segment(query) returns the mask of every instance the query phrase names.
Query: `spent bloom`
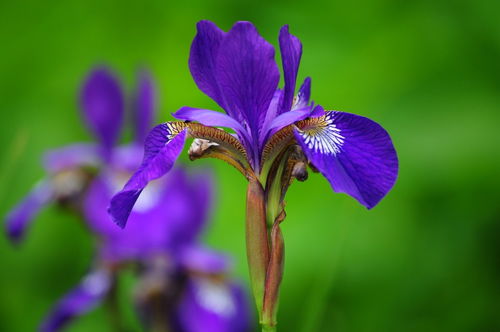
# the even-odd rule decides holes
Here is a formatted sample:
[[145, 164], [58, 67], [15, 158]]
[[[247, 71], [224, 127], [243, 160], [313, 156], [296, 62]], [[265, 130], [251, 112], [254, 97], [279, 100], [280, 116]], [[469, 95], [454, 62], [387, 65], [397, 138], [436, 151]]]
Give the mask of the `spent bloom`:
[[87, 312], [104, 301], [112, 302], [117, 293], [117, 278], [123, 269], [135, 267], [138, 279], [135, 291], [135, 305], [146, 328], [184, 332], [213, 331], [242, 332], [249, 328], [249, 317], [245, 294], [241, 286], [228, 278], [230, 261], [228, 257], [200, 245], [199, 237], [206, 226], [212, 203], [212, 178], [208, 172], [189, 172], [179, 167], [173, 170], [169, 176], [149, 187], [130, 214], [129, 228], [122, 230], [113, 223], [107, 212], [107, 205], [113, 194], [140, 164], [142, 157], [142, 144], [153, 120], [155, 104], [155, 95], [152, 81], [146, 73], [141, 73], [132, 103], [135, 139], [131, 144], [123, 145], [116, 144], [122, 129], [126, 102], [120, 83], [106, 68], [97, 68], [89, 74], [81, 90], [80, 101], [83, 117], [97, 139], [95, 144], [75, 144], [46, 153], [45, 166], [48, 174], [7, 217], [6, 226], [9, 237], [16, 243], [21, 241], [29, 225], [38, 211], [46, 205], [54, 203], [68, 207], [82, 217], [87, 227], [97, 237], [97, 250], [88, 273], [79, 284], [59, 301], [41, 325], [40, 331], [57, 331], [72, 319]]
[[367, 208], [373, 208], [391, 189], [397, 177], [398, 169], [397, 155], [389, 135], [379, 124], [365, 117], [338, 111], [327, 111], [311, 102], [311, 78], [306, 78], [296, 94], [296, 81], [303, 46], [298, 38], [290, 34], [288, 26], [284, 26], [279, 32], [279, 47], [281, 52], [284, 88], [278, 88], [280, 77], [273, 46], [261, 37], [250, 22], [238, 22], [226, 33], [210, 21], [200, 21], [191, 47], [189, 61], [190, 71], [199, 89], [216, 102], [226, 113], [184, 106], [172, 115], [181, 121], [163, 123], [154, 128], [145, 140], [145, 154], [142, 164], [120, 192], [111, 201], [110, 212], [117, 224], [123, 227], [136, 200], [149, 182], [169, 172], [182, 150], [187, 138], [195, 138], [188, 152], [191, 159], [212, 157], [224, 160], [241, 172], [248, 180], [246, 223], [247, 231], [247, 251], [254, 295], [263, 327], [272, 328], [276, 323], [276, 307], [283, 266], [283, 240], [279, 224], [285, 219], [284, 196], [293, 179], [304, 181], [308, 176], [307, 167], [322, 174], [330, 183], [334, 191], [349, 194]]

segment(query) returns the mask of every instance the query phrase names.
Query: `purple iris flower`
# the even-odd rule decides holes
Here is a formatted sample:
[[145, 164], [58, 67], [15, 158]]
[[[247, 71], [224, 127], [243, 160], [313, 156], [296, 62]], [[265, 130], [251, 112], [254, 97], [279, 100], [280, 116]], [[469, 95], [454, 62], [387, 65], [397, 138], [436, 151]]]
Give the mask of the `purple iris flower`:
[[188, 172], [182, 168], [175, 168], [170, 175], [148, 187], [130, 215], [129, 227], [124, 230], [115, 225], [107, 212], [107, 205], [112, 196], [140, 164], [142, 157], [142, 145], [153, 120], [155, 105], [154, 83], [146, 73], [140, 74], [132, 105], [135, 139], [132, 144], [118, 146], [117, 142], [123, 125], [125, 99], [119, 82], [107, 68], [97, 68], [90, 73], [83, 85], [80, 100], [84, 118], [98, 140], [95, 144], [76, 144], [46, 153], [45, 166], [48, 174], [7, 217], [6, 226], [10, 239], [16, 243], [20, 242], [33, 218], [44, 206], [54, 203], [69, 207], [83, 217], [88, 227], [98, 240], [94, 263], [80, 283], [57, 303], [40, 327], [40, 331], [55, 331], [61, 329], [72, 319], [87, 312], [102, 302], [116, 296], [116, 277], [122, 269], [135, 266], [138, 273], [138, 282], [135, 292], [136, 307], [146, 328], [179, 332], [217, 331], [228, 332], [246, 332], [251, 324], [244, 288], [227, 277], [230, 266], [230, 258], [200, 245], [199, 237], [206, 226], [212, 203], [212, 177], [208, 172]]
[[[187, 122], [169, 122], [156, 126], [145, 141], [145, 158], [139, 169], [111, 203], [111, 213], [119, 225], [124, 226], [129, 211], [142, 190], [148, 182], [161, 176], [169, 171], [182, 150], [186, 138], [191, 137], [209, 141], [196, 142], [204, 154], [221, 154], [248, 177], [254, 175], [262, 179], [266, 169], [284, 148], [294, 144], [299, 147], [308, 161], [328, 179], [335, 191], [349, 194], [368, 208], [374, 207], [392, 187], [397, 177], [398, 167], [397, 155], [388, 133], [378, 124], [368, 118], [338, 111], [324, 111], [322, 107], [310, 102], [311, 79], [307, 77], [294, 98], [294, 94], [299, 64], [302, 52], [302, 46], [298, 38], [290, 34], [286, 25], [280, 30], [279, 39], [285, 84], [283, 89], [278, 89], [279, 70], [274, 58], [274, 47], [260, 36], [254, 26], [248, 22], [237, 22], [229, 32], [224, 32], [210, 21], [202, 21], [197, 24], [198, 32], [192, 44], [189, 64], [192, 75], [199, 88], [220, 105], [226, 114], [210, 110], [184, 107], [172, 115]], [[233, 135], [215, 127], [228, 127], [237, 134]], [[193, 147], [193, 158], [196, 151]]]
[[[182, 150], [187, 138], [195, 138], [189, 150], [190, 159], [213, 157], [224, 160], [241, 172], [249, 181], [247, 196], [247, 249], [253, 289], [263, 326], [271, 327], [275, 325], [276, 306], [283, 265], [283, 241], [279, 225], [285, 219], [284, 196], [293, 179], [304, 181], [308, 176], [307, 167], [322, 174], [330, 183], [334, 191], [348, 194], [370, 210], [387, 194], [394, 184], [398, 174], [398, 158], [389, 134], [377, 123], [365, 117], [338, 111], [327, 111], [310, 101], [312, 79], [306, 78], [296, 94], [296, 81], [303, 46], [298, 38], [289, 33], [289, 27], [284, 25], [279, 34], [279, 46], [281, 53], [284, 81], [283, 89], [278, 88], [280, 77], [273, 46], [261, 37], [250, 22], [238, 22], [226, 33], [210, 21], [200, 21], [197, 26], [197, 34], [191, 46], [189, 68], [198, 87], [221, 107], [226, 113], [184, 106], [172, 115], [182, 121], [163, 123], [154, 128], [146, 139], [144, 160], [139, 168], [117, 195], [111, 201], [110, 212], [117, 224], [124, 227], [130, 212], [139, 196], [149, 182], [162, 176], [170, 171]], [[228, 128], [229, 132], [219, 128]]]

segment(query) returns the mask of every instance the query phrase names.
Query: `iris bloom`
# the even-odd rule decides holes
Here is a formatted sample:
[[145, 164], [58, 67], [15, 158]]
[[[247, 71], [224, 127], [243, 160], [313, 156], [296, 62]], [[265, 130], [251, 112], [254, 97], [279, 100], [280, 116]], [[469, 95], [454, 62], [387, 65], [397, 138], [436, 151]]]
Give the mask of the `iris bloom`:
[[113, 194], [141, 162], [143, 141], [153, 119], [154, 107], [154, 90], [150, 78], [144, 74], [140, 78], [133, 107], [135, 122], [135, 143], [118, 147], [116, 143], [123, 124], [124, 98], [119, 82], [107, 69], [100, 68], [91, 72], [82, 89], [81, 102], [84, 117], [97, 138], [97, 144], [77, 144], [50, 152], [46, 157], [47, 176], [7, 217], [6, 230], [13, 241], [19, 242], [37, 211], [51, 202], [69, 206], [83, 218], [87, 226], [98, 239], [97, 251], [90, 271], [79, 284], [58, 302], [41, 326], [40, 331], [57, 331], [73, 318], [83, 314], [105, 300], [111, 303], [116, 293], [118, 272], [132, 265], [138, 267], [138, 284], [135, 292], [136, 306], [146, 327], [158, 331], [199, 332], [204, 331], [243, 332], [249, 327], [249, 318], [243, 288], [226, 277], [230, 264], [228, 257], [200, 246], [198, 239], [206, 224], [211, 205], [212, 185], [210, 174], [200, 173], [189, 175], [183, 168], [178, 168], [168, 177], [150, 187], [131, 213], [129, 227], [124, 231], [113, 223], [107, 212], [107, 205]]
[[[135, 202], [149, 181], [161, 177], [171, 169], [182, 150], [187, 138], [195, 138], [189, 151], [190, 159], [213, 157], [221, 159], [232, 165], [248, 179], [246, 228], [247, 226], [247, 252], [254, 295], [264, 329], [273, 330], [276, 323], [276, 307], [283, 266], [283, 239], [279, 225], [285, 217], [283, 198], [293, 179], [303, 181], [308, 177], [307, 166], [323, 175], [330, 183], [334, 191], [349, 194], [367, 208], [373, 208], [388, 192], [395, 182], [398, 171], [397, 156], [389, 135], [380, 125], [365, 117], [338, 111], [327, 111], [310, 101], [311, 80], [307, 77], [295, 94], [297, 74], [303, 47], [298, 38], [289, 33], [288, 26], [284, 26], [279, 32], [279, 46], [281, 53], [284, 81], [284, 87], [279, 89], [280, 72], [274, 58], [274, 48], [259, 35], [255, 27], [250, 22], [238, 22], [226, 33], [210, 21], [200, 21], [197, 26], [197, 34], [191, 46], [189, 68], [198, 87], [224, 110], [226, 114], [210, 110], [183, 106], [173, 116], [184, 121], [163, 123], [154, 128], [146, 139], [143, 163], [118, 194], [111, 200], [110, 212], [116, 222], [123, 227]], [[228, 128], [229, 132], [220, 128]]]

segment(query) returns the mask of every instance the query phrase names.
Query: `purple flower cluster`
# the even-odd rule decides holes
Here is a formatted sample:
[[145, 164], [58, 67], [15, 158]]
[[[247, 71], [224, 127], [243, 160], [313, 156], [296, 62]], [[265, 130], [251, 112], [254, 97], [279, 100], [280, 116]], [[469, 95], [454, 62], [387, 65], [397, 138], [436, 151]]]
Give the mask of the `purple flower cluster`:
[[135, 141], [128, 145], [117, 145], [123, 125], [126, 106], [124, 94], [118, 80], [105, 68], [97, 68], [90, 73], [82, 88], [80, 101], [84, 119], [98, 141], [94, 144], [76, 144], [46, 153], [45, 162], [47, 175], [7, 217], [6, 227], [9, 237], [16, 243], [21, 241], [30, 223], [44, 206], [55, 203], [69, 207], [82, 216], [90, 230], [98, 240], [96, 255], [90, 271], [79, 284], [58, 302], [41, 326], [41, 331], [57, 331], [73, 318], [83, 314], [114, 295], [117, 275], [124, 268], [135, 265], [139, 279], [135, 292], [136, 307], [146, 328], [185, 332], [209, 331], [218, 332], [240, 332], [248, 330], [250, 322], [245, 293], [240, 285], [226, 277], [230, 263], [228, 257], [200, 245], [199, 236], [206, 226], [212, 203], [212, 178], [208, 172], [189, 172], [182, 168], [175, 168], [169, 176], [151, 185], [145, 192], [130, 215], [129, 226], [124, 231], [114, 224], [107, 212], [107, 206], [112, 196], [139, 165], [142, 157], [142, 145], [154, 117], [155, 95], [152, 81], [146, 73], [140, 74], [132, 105]]

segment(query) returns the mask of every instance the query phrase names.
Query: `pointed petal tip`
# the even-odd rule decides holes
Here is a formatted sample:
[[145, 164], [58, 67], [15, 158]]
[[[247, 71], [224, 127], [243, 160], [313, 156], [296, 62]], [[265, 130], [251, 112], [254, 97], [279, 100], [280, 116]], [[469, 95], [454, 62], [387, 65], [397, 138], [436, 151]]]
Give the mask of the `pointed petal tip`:
[[201, 20], [196, 23], [197, 32], [198, 31], [202, 30], [207, 27], [214, 28], [218, 28], [216, 24], [213, 22], [209, 20]]
[[235, 32], [243, 32], [247, 33], [249, 32], [259, 34], [258, 30], [254, 24], [252, 22], [248, 21], [238, 21], [233, 24], [233, 25], [228, 33]]
[[109, 213], [116, 224], [121, 227], [125, 227], [128, 218], [139, 196], [150, 181], [161, 177], [170, 171], [182, 150], [185, 142], [187, 131], [183, 124], [178, 122], [171, 122], [158, 125], [148, 134], [145, 143], [145, 147], [144, 158], [141, 166], [132, 176], [121, 191], [114, 195], [110, 202]]
[[43, 180], [36, 185], [28, 195], [9, 212], [5, 219], [5, 228], [7, 235], [12, 243], [17, 243], [21, 242], [28, 228], [31, 224], [36, 216], [40, 211], [42, 209], [53, 200], [53, 191], [52, 186], [48, 180]]
[[8, 239], [10, 243], [14, 246], [18, 246], [24, 239], [25, 232], [21, 229], [16, 227], [12, 227], [9, 221], [6, 222], [5, 230]]
[[285, 33], [289, 33], [289, 26], [290, 25], [287, 24], [283, 25], [280, 29], [280, 35]]
[[115, 224], [117, 224], [120, 228], [124, 229], [131, 212], [142, 190], [123, 190], [116, 194], [111, 200], [110, 204], [108, 208], [108, 212]]

